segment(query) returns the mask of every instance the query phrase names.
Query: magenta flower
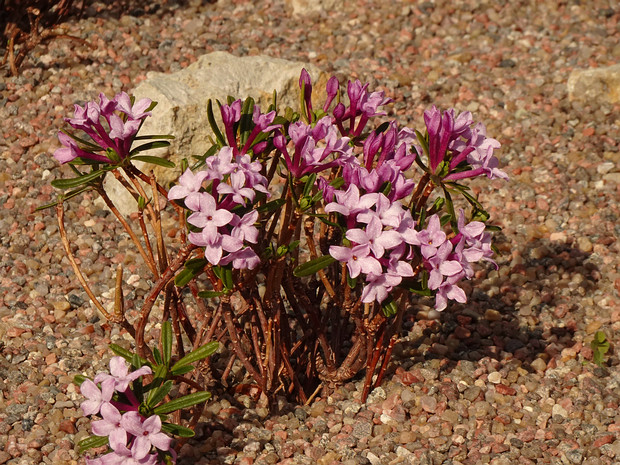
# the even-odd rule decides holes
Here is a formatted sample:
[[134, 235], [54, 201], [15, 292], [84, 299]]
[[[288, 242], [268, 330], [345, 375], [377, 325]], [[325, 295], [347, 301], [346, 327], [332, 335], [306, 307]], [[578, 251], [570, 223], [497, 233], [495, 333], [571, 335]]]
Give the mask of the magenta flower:
[[85, 415], [91, 415], [98, 414], [102, 405], [111, 401], [114, 390], [114, 382], [111, 378], [101, 383], [101, 391], [93, 381], [87, 379], [80, 385], [80, 391], [87, 399], [86, 401], [82, 402], [80, 406]]
[[203, 181], [208, 177], [209, 173], [206, 171], [200, 171], [195, 174], [188, 168], [179, 178], [178, 184], [170, 188], [168, 195], [168, 199], [171, 200], [184, 199], [188, 197], [192, 197], [198, 195], [202, 186]]
[[339, 82], [336, 76], [332, 76], [328, 81], [326, 87], [327, 98], [324, 104], [323, 109], [326, 113], [333, 100], [338, 94], [339, 90]]
[[102, 162], [109, 162], [108, 158], [102, 155], [96, 154], [82, 149], [77, 145], [76, 141], [66, 134], [61, 131], [58, 134], [58, 138], [63, 146], [55, 151], [53, 155], [58, 161], [63, 164], [71, 161], [77, 158], [89, 159]]
[[110, 447], [114, 450], [116, 450], [126, 446], [127, 440], [127, 430], [121, 425], [122, 416], [118, 409], [109, 403], [104, 403], [101, 407], [101, 415], [104, 419], [92, 422], [92, 431], [95, 435], [102, 436], [109, 436], [109, 441]]
[[351, 184], [346, 191], [336, 190], [334, 193], [336, 200], [326, 205], [324, 209], [327, 213], [337, 212], [345, 216], [353, 216], [359, 213], [367, 210], [375, 204], [377, 200], [376, 194], [367, 194], [360, 196], [359, 188], [355, 184]]
[[378, 275], [383, 271], [380, 262], [374, 256], [370, 255], [370, 248], [368, 244], [364, 244], [362, 245], [358, 245], [351, 248], [339, 246], [330, 246], [329, 251], [330, 255], [340, 262], [346, 262], [350, 277], [355, 278], [361, 273], [369, 274], [372, 273]]
[[131, 449], [133, 457], [139, 460], [147, 456], [151, 449], [151, 446], [155, 446], [158, 450], [166, 451], [170, 449], [171, 438], [161, 431], [162, 422], [158, 415], [151, 416], [144, 421], [138, 412], [133, 411], [125, 413], [121, 420], [121, 424], [126, 432], [135, 436]]
[[426, 259], [428, 259], [436, 254], [438, 249], [446, 240], [446, 234], [441, 229], [440, 221], [438, 215], [433, 215], [429, 220], [427, 228], [418, 232], [412, 228], [408, 229], [401, 234], [406, 243], [420, 246], [422, 256]]
[[447, 306], [447, 299], [454, 300], [460, 303], [467, 303], [467, 298], [465, 292], [455, 284], [460, 280], [460, 276], [454, 276], [446, 279], [438, 288], [435, 297], [435, 308], [438, 312], [444, 310]]
[[252, 202], [255, 196], [255, 191], [249, 187], [245, 187], [246, 177], [243, 172], [238, 171], [231, 173], [229, 180], [230, 184], [222, 183], [217, 186], [217, 192], [220, 194], [231, 194], [232, 201], [243, 206], [246, 202], [246, 199]]
[[[429, 275], [428, 284], [429, 289], [433, 290], [438, 289], [443, 281], [443, 277], [453, 277], [463, 272], [463, 265], [457, 260], [449, 259], [452, 252], [452, 243], [449, 241], [445, 241], [437, 250], [437, 252], [426, 262], [432, 267]], [[457, 258], [456, 256], [451, 258]]]
[[251, 247], [246, 247], [242, 249], [234, 252], [229, 253], [227, 256], [222, 258], [220, 262], [221, 265], [225, 265], [231, 262], [234, 269], [253, 269], [260, 264], [260, 259]]
[[364, 230], [357, 228], [346, 231], [346, 238], [359, 245], [368, 245], [375, 257], [380, 258], [384, 255], [386, 249], [391, 249], [396, 247], [402, 243], [401, 235], [396, 230], [383, 230], [383, 226], [380, 219], [376, 216], [372, 217]]
[[231, 232], [231, 236], [255, 244], [258, 239], [259, 232], [255, 225], [258, 219], [259, 215], [255, 209], [247, 213], [241, 218], [235, 214], [230, 224], [234, 227]]
[[151, 454], [146, 456], [141, 459], [137, 459], [132, 455], [132, 451], [125, 446], [123, 446], [116, 450], [95, 459], [87, 459], [87, 464], [90, 465], [158, 465], [158, 459], [157, 454]]
[[109, 364], [110, 368], [110, 374], [104, 373], [100, 373], [95, 376], [94, 380], [95, 384], [101, 382], [102, 384], [108, 380], [113, 380], [114, 384], [114, 389], [120, 392], [124, 392], [128, 389], [129, 383], [133, 381], [141, 376], [152, 373], [151, 367], [144, 366], [130, 373], [128, 364], [123, 357], [117, 356], [111, 359]]
[[186, 200], [187, 207], [195, 212], [189, 216], [187, 221], [191, 224], [202, 229], [202, 236], [209, 242], [216, 239], [219, 227], [226, 225], [232, 220], [233, 215], [230, 211], [223, 209], [218, 209], [214, 197], [210, 194], [206, 192], [202, 192], [197, 196]]
[[[148, 116], [151, 116], [151, 112], [145, 111], [151, 106], [152, 102], [149, 98], [144, 98], [131, 105], [131, 98], [127, 93], [121, 92], [114, 97], [117, 104], [116, 108], [127, 115], [129, 119], [138, 120], [143, 119]], [[100, 94], [102, 112], [105, 112], [103, 102], [107, 100], [103, 94]]]
[[107, 163], [111, 161], [105, 154], [109, 150], [115, 152], [121, 160], [129, 156], [131, 146], [143, 120], [152, 113], [144, 111], [153, 103], [148, 99], [143, 99], [132, 106], [129, 96], [124, 92], [116, 95], [114, 99], [110, 100], [102, 93], [99, 97], [99, 103], [92, 101], [87, 103], [82, 107], [78, 105], [74, 105], [74, 118], [64, 118], [73, 128], [83, 131], [94, 142], [85, 144], [84, 147], [79, 147], [75, 141], [69, 141], [68, 136], [59, 134], [59, 139], [65, 147], [57, 150], [54, 154], [55, 158], [63, 164], [78, 157], [90, 159]]
[[206, 234], [204, 228], [203, 231], [199, 233], [192, 232], [188, 236], [189, 241], [194, 244], [204, 248], [204, 256], [212, 265], [218, 265], [222, 258], [224, 251], [229, 252], [235, 252], [241, 249], [243, 245], [243, 241], [230, 235], [217, 233], [214, 235], [207, 233]]

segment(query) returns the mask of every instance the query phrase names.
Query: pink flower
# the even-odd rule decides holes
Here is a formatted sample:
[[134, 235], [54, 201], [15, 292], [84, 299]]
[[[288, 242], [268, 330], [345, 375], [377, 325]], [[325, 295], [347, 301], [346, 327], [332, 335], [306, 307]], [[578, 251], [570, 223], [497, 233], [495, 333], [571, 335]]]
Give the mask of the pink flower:
[[110, 379], [101, 383], [101, 391], [93, 381], [87, 379], [81, 384], [80, 389], [81, 393], [87, 398], [80, 406], [85, 415], [89, 415], [98, 414], [102, 405], [102, 404], [110, 402], [114, 391], [114, 381]]
[[161, 431], [162, 422], [158, 415], [151, 416], [144, 421], [138, 412], [133, 411], [125, 413], [121, 420], [121, 425], [127, 432], [135, 437], [131, 450], [134, 458], [140, 460], [147, 456], [151, 449], [151, 446], [155, 446], [158, 450], [166, 451], [170, 449], [171, 438]]
[[121, 423], [122, 416], [118, 409], [109, 403], [104, 403], [101, 408], [101, 412], [102, 420], [94, 421], [92, 424], [92, 431], [95, 435], [102, 436], [109, 436], [109, 441], [110, 447], [114, 450], [116, 450], [126, 446], [127, 440], [127, 432]]
[[109, 380], [113, 380], [114, 384], [114, 389], [120, 392], [124, 392], [128, 389], [129, 383], [133, 381], [141, 376], [152, 373], [151, 367], [144, 366], [130, 373], [128, 364], [123, 357], [117, 356], [110, 359], [110, 374], [104, 373], [100, 373], [95, 376], [94, 380], [95, 384], [99, 382], [103, 383]]
[[350, 277], [355, 278], [361, 273], [369, 274], [370, 272], [378, 275], [382, 273], [382, 268], [380, 262], [374, 256], [370, 255], [370, 248], [368, 244], [363, 244], [352, 248], [337, 246], [330, 246], [329, 250], [329, 254], [337, 260], [342, 262], [346, 262]]

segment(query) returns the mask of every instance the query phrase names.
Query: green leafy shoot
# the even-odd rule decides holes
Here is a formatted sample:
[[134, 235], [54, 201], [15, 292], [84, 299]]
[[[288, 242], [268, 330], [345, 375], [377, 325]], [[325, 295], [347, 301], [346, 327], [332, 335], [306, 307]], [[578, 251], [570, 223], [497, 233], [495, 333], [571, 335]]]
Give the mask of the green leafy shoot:
[[610, 347], [610, 343], [607, 339], [606, 334], [602, 331], [596, 331], [594, 339], [590, 344], [593, 351], [593, 362], [600, 367], [602, 367], [604, 362], [604, 356], [608, 351]]

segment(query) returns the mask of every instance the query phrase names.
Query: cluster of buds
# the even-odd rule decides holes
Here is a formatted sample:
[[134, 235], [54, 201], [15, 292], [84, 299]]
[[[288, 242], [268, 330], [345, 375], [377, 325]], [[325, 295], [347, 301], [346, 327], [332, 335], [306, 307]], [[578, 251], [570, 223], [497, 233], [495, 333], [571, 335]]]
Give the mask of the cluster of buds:
[[149, 110], [153, 108], [153, 103], [148, 97], [135, 102], [124, 92], [120, 92], [111, 101], [102, 92], [99, 97], [99, 102], [89, 101], [82, 107], [76, 103], [74, 117], [65, 119], [73, 128], [84, 132], [92, 141], [88, 141], [66, 132], [59, 132], [58, 138], [64, 147], [55, 151], [54, 156], [60, 163], [66, 163], [78, 159], [104, 163], [116, 163], [128, 157], [135, 138], [145, 118], [152, 114]]

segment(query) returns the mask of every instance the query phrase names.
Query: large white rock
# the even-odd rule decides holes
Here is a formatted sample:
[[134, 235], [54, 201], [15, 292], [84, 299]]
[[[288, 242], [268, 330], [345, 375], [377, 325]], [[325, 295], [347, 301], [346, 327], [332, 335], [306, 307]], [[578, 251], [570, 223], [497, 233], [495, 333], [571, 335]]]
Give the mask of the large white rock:
[[570, 74], [567, 85], [570, 100], [576, 100], [588, 102], [594, 105], [604, 103], [609, 103], [614, 104], [620, 102], [620, 64], [606, 67], [579, 70], [575, 70]]
[[[237, 57], [225, 52], [214, 52], [203, 56], [183, 70], [170, 74], [151, 72], [147, 74], [147, 78], [131, 92], [138, 99], [146, 97], [158, 102], [152, 116], [146, 119], [140, 131], [140, 135], [157, 134], [170, 134], [176, 137], [168, 148], [149, 151], [144, 154], [161, 156], [175, 162], [178, 166], [181, 159], [204, 154], [211, 146], [209, 139], [212, 133], [207, 117], [207, 103], [209, 99], [213, 100], [213, 110], [222, 131], [220, 112], [215, 100], [225, 103], [228, 95], [243, 99], [249, 96], [253, 97], [262, 110], [266, 110], [272, 101], [273, 91], [277, 91], [280, 113], [288, 106], [299, 111], [299, 78], [302, 68], [306, 68], [313, 80], [314, 101], [318, 103], [324, 98], [326, 75], [313, 65], [264, 56]], [[136, 204], [123, 187], [109, 175], [104, 188], [122, 213], [128, 214], [136, 210]], [[153, 169], [160, 183], [166, 186], [180, 175], [179, 169], [168, 169], [147, 165], [148, 170]]]

